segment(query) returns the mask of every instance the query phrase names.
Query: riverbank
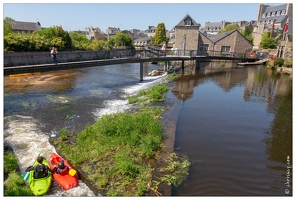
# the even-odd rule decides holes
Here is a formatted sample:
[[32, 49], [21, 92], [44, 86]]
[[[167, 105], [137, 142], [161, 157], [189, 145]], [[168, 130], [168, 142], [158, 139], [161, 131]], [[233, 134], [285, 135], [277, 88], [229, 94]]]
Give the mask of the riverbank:
[[[162, 95], [156, 95], [157, 91], [163, 93], [167, 91], [163, 84], [158, 84], [145, 91], [139, 91], [137, 96], [127, 99], [135, 103], [140, 103], [142, 108], [134, 113], [117, 114], [105, 116], [101, 118], [94, 124], [87, 127], [81, 132], [74, 134], [62, 133], [57, 139], [51, 139], [52, 145], [54, 145], [57, 152], [68, 160], [76, 169], [81, 178], [94, 192], [107, 196], [171, 196], [171, 185], [179, 186], [187, 177], [190, 163], [184, 155], [180, 156], [174, 153], [174, 136], [179, 106], [177, 106], [172, 109], [163, 106], [163, 99]], [[162, 144], [158, 148], [156, 143], [157, 137], [155, 136], [151, 137], [145, 132], [154, 134], [158, 132], [151, 130], [155, 125], [146, 124], [149, 114], [158, 121], [162, 121]], [[123, 117], [130, 123], [123, 126], [122, 117]], [[163, 115], [170, 116], [173, 112], [175, 116], [163, 119]], [[132, 145], [137, 139], [141, 140], [137, 142], [137, 146]], [[168, 102], [165, 104], [175, 105], [175, 102]], [[125, 143], [120, 142], [123, 135]], [[149, 110], [147, 114], [143, 113], [142, 109], [146, 112]], [[114, 142], [119, 140], [118, 146]], [[137, 162], [142, 164], [137, 167]], [[126, 149], [130, 144], [133, 146]], [[143, 119], [139, 116], [146, 116]], [[171, 111], [166, 112], [167, 108]], [[108, 140], [113, 141], [109, 144]], [[84, 149], [83, 153], [80, 149]], [[128, 166], [121, 168], [127, 164]], [[128, 154], [128, 157], [123, 156]], [[111, 172], [112, 175], [107, 175]], [[121, 163], [122, 160], [125, 164]]]

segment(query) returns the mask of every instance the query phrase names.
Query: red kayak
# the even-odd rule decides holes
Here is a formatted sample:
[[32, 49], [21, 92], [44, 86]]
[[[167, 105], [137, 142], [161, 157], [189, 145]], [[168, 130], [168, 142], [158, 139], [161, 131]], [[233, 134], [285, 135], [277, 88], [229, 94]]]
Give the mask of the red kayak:
[[78, 177], [75, 170], [74, 170], [68, 162], [61, 157], [55, 153], [52, 153], [50, 156], [50, 168], [53, 169], [56, 167], [56, 169], [58, 169], [59, 163], [60, 161], [64, 160], [64, 165], [68, 167], [68, 168], [65, 172], [65, 170], [59, 174], [57, 172], [57, 170], [56, 170], [52, 173], [54, 178], [57, 182], [59, 185], [63, 187], [63, 189], [68, 190], [70, 189], [78, 186]]

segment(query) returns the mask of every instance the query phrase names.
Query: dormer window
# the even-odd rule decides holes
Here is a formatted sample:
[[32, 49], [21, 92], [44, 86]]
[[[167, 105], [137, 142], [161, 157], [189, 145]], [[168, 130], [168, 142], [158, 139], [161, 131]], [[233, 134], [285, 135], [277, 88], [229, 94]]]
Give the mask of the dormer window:
[[286, 10], [282, 10], [281, 15], [285, 15], [286, 14]]
[[189, 26], [193, 25], [192, 22], [192, 21], [189, 17], [184, 20], [184, 24], [185, 26]]

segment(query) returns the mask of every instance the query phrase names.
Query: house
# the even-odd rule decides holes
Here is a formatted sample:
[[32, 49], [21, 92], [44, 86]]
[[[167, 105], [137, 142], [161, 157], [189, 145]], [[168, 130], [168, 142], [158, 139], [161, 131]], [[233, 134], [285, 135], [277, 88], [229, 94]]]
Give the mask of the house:
[[85, 27], [85, 32], [87, 32], [87, 35], [88, 39], [95, 39], [100, 33], [101, 35], [101, 31], [100, 28], [96, 27], [96, 28], [91, 27], [87, 27], [86, 29]]
[[292, 19], [293, 10], [292, 9], [292, 4], [283, 4], [275, 6], [266, 5], [264, 4], [260, 4], [258, 10], [256, 25], [255, 23], [252, 35], [254, 39], [253, 42], [254, 44], [254, 48], [259, 48], [260, 43], [262, 38], [262, 34], [265, 32], [272, 32], [272, 37], [274, 37], [279, 34], [282, 34], [288, 17]]
[[230, 55], [231, 53], [240, 54], [244, 54], [251, 51], [253, 47], [252, 43], [247, 40], [239, 31], [235, 30], [230, 31], [212, 35], [208, 37], [199, 31], [200, 24], [195, 21], [188, 13], [175, 27], [175, 44], [174, 48], [178, 47], [178, 49], [183, 51], [187, 55], [193, 52], [197, 52], [197, 54], [213, 54], [215, 51], [215, 54], [220, 54]]
[[146, 30], [146, 34], [147, 34], [149, 38], [152, 37], [154, 37], [156, 33], [156, 27], [154, 26], [148, 26], [148, 30]]
[[37, 23], [32, 22], [28, 22], [14, 21], [9, 21], [11, 24], [14, 31], [22, 33], [34, 32], [35, 31], [43, 29], [41, 27], [41, 26], [40, 22], [35, 22]]
[[198, 44], [198, 39], [200, 24], [195, 21], [188, 13], [175, 27], [175, 43], [174, 48], [178, 48], [179, 50], [183, 49], [184, 50], [197, 50]]
[[120, 29], [118, 28], [112, 27], [108, 27], [108, 29], [106, 31], [107, 36], [110, 37], [114, 37], [118, 31], [119, 33], [120, 31]]
[[218, 31], [222, 30], [229, 24], [231, 24], [231, 22], [227, 22], [224, 20], [225, 21], [217, 22], [206, 22], [205, 26], [200, 28], [200, 32], [202, 32], [205, 36], [210, 37], [213, 35], [215, 35], [219, 32]]
[[[210, 39], [212, 43], [209, 43], [208, 50], [208, 52], [213, 52], [214, 54], [233, 55], [239, 56], [240, 55], [242, 56], [249, 52], [253, 50], [253, 44], [249, 41], [237, 30], [233, 30], [229, 31], [214, 35], [209, 38]], [[199, 48], [199, 50], [201, 50], [201, 46], [205, 47], [205, 43], [200, 43]]]
[[150, 39], [147, 34], [143, 33], [140, 32], [137, 36], [136, 34], [136, 36], [133, 43], [135, 47], [143, 47], [150, 43]]

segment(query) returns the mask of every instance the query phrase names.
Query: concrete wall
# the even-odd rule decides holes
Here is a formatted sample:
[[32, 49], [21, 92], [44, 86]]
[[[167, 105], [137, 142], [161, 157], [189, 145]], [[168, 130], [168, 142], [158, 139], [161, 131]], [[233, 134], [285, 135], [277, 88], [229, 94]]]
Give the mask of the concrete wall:
[[[81, 61], [94, 60], [107, 59], [117, 57], [126, 57], [135, 55], [135, 50], [127, 49], [119, 49], [121, 50], [104, 51], [106, 50], [94, 51], [62, 51], [58, 53], [57, 57], [58, 63], [69, 62]], [[44, 64], [48, 64], [52, 63], [51, 57], [49, 52], [5, 52], [4, 55], [4, 67], [18, 66], [31, 65]]]

